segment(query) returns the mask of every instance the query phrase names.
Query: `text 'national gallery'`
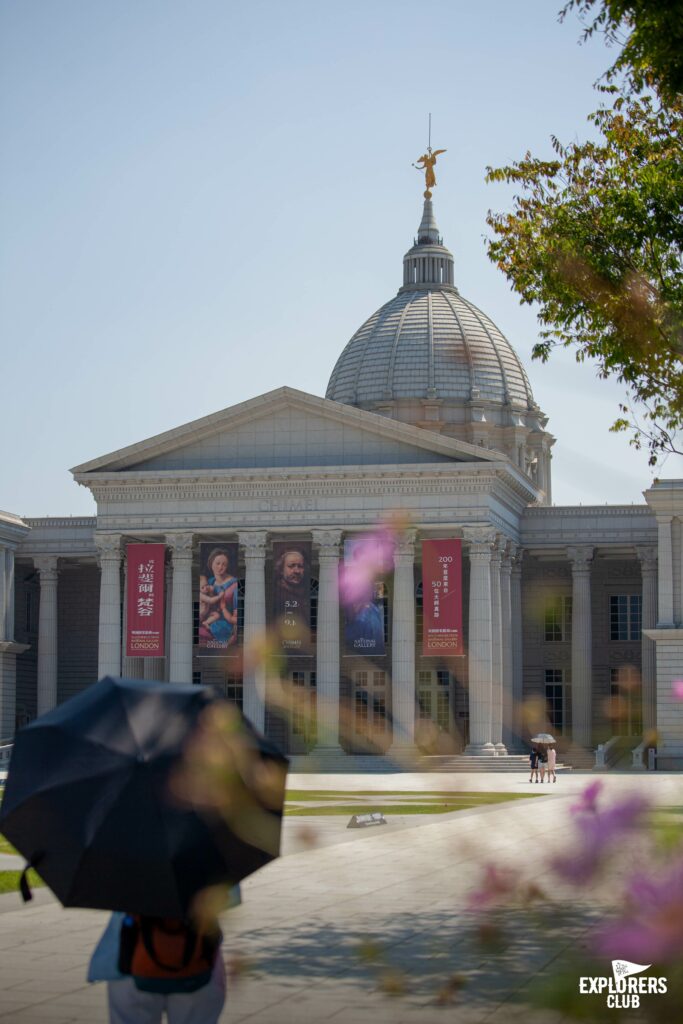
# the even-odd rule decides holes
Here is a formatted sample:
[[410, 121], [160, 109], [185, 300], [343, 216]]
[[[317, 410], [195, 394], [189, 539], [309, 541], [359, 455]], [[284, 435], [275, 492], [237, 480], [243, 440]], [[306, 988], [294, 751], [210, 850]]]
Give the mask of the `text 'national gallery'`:
[[[324, 399], [284, 387], [78, 466], [72, 475], [95, 496], [97, 518], [26, 518], [0, 512], [0, 736], [8, 742], [17, 728], [107, 674], [217, 686], [287, 752], [335, 757], [401, 752], [503, 756], [524, 751], [534, 730], [552, 731], [570, 763], [614, 736], [644, 755], [656, 743], [658, 769], [683, 768], [683, 704], [671, 690], [683, 673], [683, 481], [656, 481], [640, 506], [554, 507], [551, 503], [551, 436], [515, 350], [488, 317], [460, 294], [454, 283], [453, 257], [443, 244], [428, 196], [415, 242], [404, 257], [402, 287], [352, 336], [333, 369]], [[345, 598], [344, 580], [353, 585], [353, 564], [368, 543], [392, 547], [369, 592]]]

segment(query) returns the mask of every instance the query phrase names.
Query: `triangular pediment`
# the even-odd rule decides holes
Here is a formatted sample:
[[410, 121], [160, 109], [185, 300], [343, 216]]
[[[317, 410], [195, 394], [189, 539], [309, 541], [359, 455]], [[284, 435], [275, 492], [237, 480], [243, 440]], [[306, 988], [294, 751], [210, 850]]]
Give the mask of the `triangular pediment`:
[[80, 480], [94, 473], [167, 472], [214, 470], [281, 468], [287, 467], [389, 465], [429, 463], [500, 461], [501, 455], [378, 415], [292, 389], [284, 387], [75, 467], [72, 471]]

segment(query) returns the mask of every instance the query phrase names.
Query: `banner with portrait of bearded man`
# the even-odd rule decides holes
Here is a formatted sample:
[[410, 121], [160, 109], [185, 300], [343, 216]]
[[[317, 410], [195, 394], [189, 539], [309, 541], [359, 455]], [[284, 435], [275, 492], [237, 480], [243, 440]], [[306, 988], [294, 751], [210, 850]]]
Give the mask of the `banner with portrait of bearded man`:
[[311, 542], [283, 542], [273, 543], [272, 625], [278, 638], [280, 650], [291, 656], [312, 656], [310, 633], [310, 584]]

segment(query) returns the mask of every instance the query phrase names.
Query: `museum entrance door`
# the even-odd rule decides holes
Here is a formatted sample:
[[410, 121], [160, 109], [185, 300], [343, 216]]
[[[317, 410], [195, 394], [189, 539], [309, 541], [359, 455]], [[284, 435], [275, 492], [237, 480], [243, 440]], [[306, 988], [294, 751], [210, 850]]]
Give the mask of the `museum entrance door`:
[[389, 746], [391, 741], [387, 718], [387, 700], [388, 680], [386, 671], [377, 669], [358, 670], [353, 673], [352, 736], [354, 752], [376, 753], [383, 754]]
[[316, 737], [316, 671], [291, 671], [289, 675], [289, 738], [288, 749], [291, 754], [305, 754], [315, 745]]
[[416, 713], [416, 744], [426, 754], [443, 754], [454, 753], [462, 748], [459, 730], [455, 728], [452, 690], [454, 685], [450, 672], [445, 669], [418, 670], [416, 693], [417, 698]]

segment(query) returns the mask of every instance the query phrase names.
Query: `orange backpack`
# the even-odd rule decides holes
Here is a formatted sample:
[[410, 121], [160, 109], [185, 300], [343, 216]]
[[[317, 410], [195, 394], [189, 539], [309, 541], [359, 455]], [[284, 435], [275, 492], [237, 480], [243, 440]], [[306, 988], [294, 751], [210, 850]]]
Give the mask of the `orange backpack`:
[[217, 926], [210, 931], [199, 931], [189, 922], [177, 919], [149, 917], [142, 915], [126, 915], [122, 923], [119, 953], [119, 969], [122, 974], [132, 975], [138, 988], [155, 992], [193, 991], [209, 982], [222, 937]]

